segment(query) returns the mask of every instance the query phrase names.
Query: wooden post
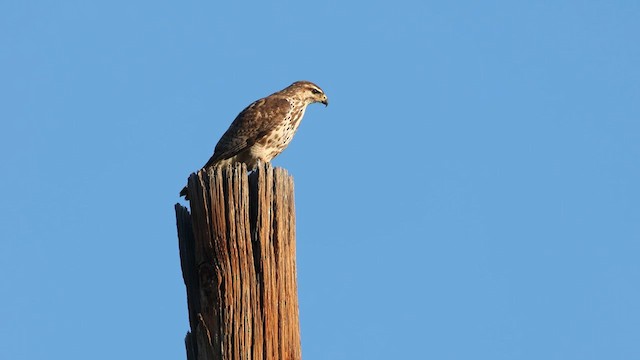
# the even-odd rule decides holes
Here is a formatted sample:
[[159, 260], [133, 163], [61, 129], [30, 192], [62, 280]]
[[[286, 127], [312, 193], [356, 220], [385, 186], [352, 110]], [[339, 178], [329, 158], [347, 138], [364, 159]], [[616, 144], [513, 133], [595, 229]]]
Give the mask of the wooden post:
[[191, 213], [183, 206], [175, 204], [181, 263], [187, 294], [190, 329], [185, 339], [188, 360], [229, 360], [233, 359], [262, 360], [301, 360], [295, 253], [295, 218], [293, 180], [284, 169], [265, 164], [249, 175], [244, 164], [202, 170], [190, 176], [188, 185]]

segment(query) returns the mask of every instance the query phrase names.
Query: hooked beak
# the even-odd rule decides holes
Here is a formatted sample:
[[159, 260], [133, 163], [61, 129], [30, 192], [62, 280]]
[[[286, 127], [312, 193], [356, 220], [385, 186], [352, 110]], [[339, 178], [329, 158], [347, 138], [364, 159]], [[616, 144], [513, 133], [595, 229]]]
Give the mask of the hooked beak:
[[324, 99], [320, 102], [325, 105], [326, 108], [328, 105], [328, 97], [327, 99], [326, 95], [322, 98]]

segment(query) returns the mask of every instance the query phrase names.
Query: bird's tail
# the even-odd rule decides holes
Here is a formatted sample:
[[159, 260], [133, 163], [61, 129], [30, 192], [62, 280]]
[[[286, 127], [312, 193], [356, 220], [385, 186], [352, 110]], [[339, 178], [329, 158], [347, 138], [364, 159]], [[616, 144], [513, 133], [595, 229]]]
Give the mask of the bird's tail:
[[187, 191], [187, 187], [186, 186], [180, 191], [180, 195], [181, 197], [184, 196], [185, 198], [185, 200], [189, 200]]

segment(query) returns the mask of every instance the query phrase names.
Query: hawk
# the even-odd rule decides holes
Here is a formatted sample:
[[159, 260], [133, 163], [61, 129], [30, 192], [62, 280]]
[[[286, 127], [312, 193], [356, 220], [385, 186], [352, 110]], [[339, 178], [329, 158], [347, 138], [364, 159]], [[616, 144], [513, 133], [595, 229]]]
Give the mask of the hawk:
[[[318, 102], [328, 106], [328, 98], [320, 87], [309, 81], [297, 81], [287, 87], [264, 98], [257, 100], [240, 112], [218, 142], [212, 156], [202, 168], [206, 168], [216, 165], [225, 165], [237, 162], [244, 162], [249, 170], [255, 169], [259, 162], [269, 162], [283, 151], [291, 141], [303, 117], [308, 105]], [[180, 192], [180, 196], [186, 196], [186, 187]]]

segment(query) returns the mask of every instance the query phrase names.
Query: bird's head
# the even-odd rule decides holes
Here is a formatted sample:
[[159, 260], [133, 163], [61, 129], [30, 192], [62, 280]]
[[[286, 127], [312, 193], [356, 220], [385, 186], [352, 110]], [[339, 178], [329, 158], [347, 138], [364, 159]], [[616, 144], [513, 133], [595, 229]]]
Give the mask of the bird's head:
[[310, 104], [318, 102], [324, 104], [326, 107], [328, 104], [328, 99], [326, 95], [322, 89], [318, 86], [311, 82], [307, 81], [298, 81], [289, 86], [289, 88], [295, 90], [298, 96], [300, 96], [306, 104]]

